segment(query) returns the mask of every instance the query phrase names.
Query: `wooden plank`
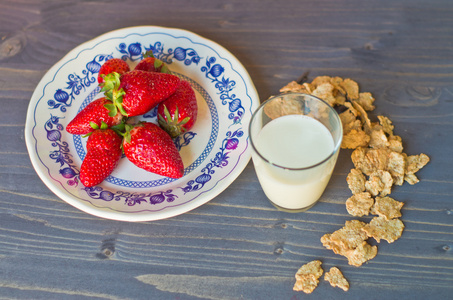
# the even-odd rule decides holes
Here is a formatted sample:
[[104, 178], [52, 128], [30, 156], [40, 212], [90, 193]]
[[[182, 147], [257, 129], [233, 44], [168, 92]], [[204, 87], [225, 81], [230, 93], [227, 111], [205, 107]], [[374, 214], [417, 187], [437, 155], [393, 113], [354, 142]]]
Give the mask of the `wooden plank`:
[[[180, 0], [153, 1], [40, 1], [0, 1], [0, 206], [0, 294], [2, 298], [54, 299], [304, 299], [307, 295], [292, 291], [295, 273], [301, 265], [313, 259], [322, 259], [325, 269], [338, 265], [352, 286], [348, 292], [332, 287], [322, 279], [312, 296], [323, 299], [446, 299], [452, 296], [453, 276], [453, 209], [451, 205], [453, 159], [449, 152], [453, 139], [453, 55], [451, 42], [453, 37], [453, 2], [445, 0], [365, 2], [356, 0], [340, 1], [236, 1]], [[376, 110], [369, 116], [385, 115], [394, 122], [396, 134], [401, 135], [407, 154], [427, 153], [431, 158], [430, 163], [417, 174], [421, 182], [413, 186], [407, 184], [393, 189], [392, 197], [405, 203], [402, 219], [406, 227], [401, 239], [391, 244], [379, 243], [377, 257], [361, 267], [348, 266], [346, 259], [324, 248], [319, 237], [340, 228], [346, 220], [354, 219], [346, 211], [344, 202], [351, 195], [345, 179], [352, 166], [349, 150], [342, 150], [330, 184], [321, 201], [307, 213], [291, 214], [276, 211], [266, 199], [260, 187], [251, 162], [232, 185], [209, 203], [181, 216], [153, 222], [127, 223], [101, 219], [79, 211], [58, 198], [41, 181], [31, 165], [24, 139], [24, 128], [29, 100], [41, 77], [69, 51], [78, 45], [110, 30], [137, 25], [155, 25], [187, 29], [219, 43], [233, 53], [245, 66], [253, 79], [262, 100], [278, 92], [281, 87], [307, 70], [311, 79], [319, 75], [348, 77], [358, 81], [362, 90], [370, 92], [376, 97]]]

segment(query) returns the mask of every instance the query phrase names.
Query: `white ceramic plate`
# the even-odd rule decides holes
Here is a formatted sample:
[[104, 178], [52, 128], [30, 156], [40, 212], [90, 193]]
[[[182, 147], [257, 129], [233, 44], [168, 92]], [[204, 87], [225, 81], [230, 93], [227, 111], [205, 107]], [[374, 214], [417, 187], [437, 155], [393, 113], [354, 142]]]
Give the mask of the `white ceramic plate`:
[[[122, 29], [104, 34], [75, 48], [49, 70], [39, 83], [30, 101], [25, 130], [26, 143], [33, 166], [43, 181], [55, 194], [68, 203], [90, 214], [105, 218], [126, 221], [150, 221], [176, 216], [206, 203], [227, 188], [243, 170], [249, 161], [251, 155], [248, 137], [248, 124], [252, 114], [259, 104], [257, 92], [246, 70], [232, 54], [218, 44], [185, 30], [150, 26], [141, 26]], [[97, 83], [97, 74], [102, 63], [112, 57], [122, 57], [134, 68], [146, 50], [153, 50], [155, 56], [166, 62], [173, 73], [190, 82], [196, 93], [199, 110], [198, 120], [192, 130], [176, 141], [185, 165], [185, 176], [176, 180], [150, 173], [136, 167], [123, 157], [115, 171], [101, 184], [92, 188], [86, 188], [80, 183], [78, 175], [81, 164], [86, 152], [85, 146], [86, 138], [68, 134], [64, 129], [78, 112], [94, 99], [101, 97]], [[139, 118], [154, 122], [157, 114], [153, 110]]]

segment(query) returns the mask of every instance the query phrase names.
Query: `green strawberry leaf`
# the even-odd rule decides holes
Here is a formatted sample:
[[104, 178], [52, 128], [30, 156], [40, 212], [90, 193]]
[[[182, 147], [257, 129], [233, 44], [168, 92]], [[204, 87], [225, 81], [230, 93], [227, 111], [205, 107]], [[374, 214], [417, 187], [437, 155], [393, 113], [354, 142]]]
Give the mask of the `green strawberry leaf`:
[[109, 109], [109, 114], [107, 114], [111, 117], [112, 117], [116, 116], [117, 112], [117, 107], [113, 104], [105, 104], [104, 106], [108, 111]]
[[152, 50], [150, 50], [146, 51], [143, 55], [143, 58], [150, 57], [154, 57], [153, 52]]
[[101, 92], [104, 92], [105, 97], [113, 102], [113, 105], [107, 104], [104, 106], [110, 111], [109, 116], [114, 117], [118, 111], [123, 115], [127, 117], [128, 115], [123, 106], [122, 107], [123, 97], [125, 95], [125, 91], [120, 87], [121, 83], [120, 78], [120, 74], [116, 72], [112, 72], [104, 77], [104, 84], [101, 89]]
[[154, 68], [157, 69], [163, 65], [163, 62], [161, 60], [157, 59], [155, 59], [154, 64]]
[[92, 121], [89, 122], [89, 123], [92, 128], [96, 130], [97, 129], [99, 129], [99, 126], [97, 125], [98, 124]]
[[170, 71], [166, 64], [163, 64], [163, 65], [160, 72], [163, 73], [170, 74]]
[[134, 127], [134, 125], [129, 124], [125, 124], [125, 131], [123, 135], [124, 139], [127, 142], [125, 143], [130, 143], [131, 139], [131, 135], [130, 132]]
[[164, 117], [160, 114], [158, 114], [158, 123], [161, 127], [163, 129], [173, 138], [175, 138], [187, 130], [184, 126], [190, 119], [190, 117], [186, 117], [181, 121], [179, 121], [179, 110], [177, 106], [176, 107], [173, 118], [172, 118], [170, 113], [168, 109], [164, 103]]

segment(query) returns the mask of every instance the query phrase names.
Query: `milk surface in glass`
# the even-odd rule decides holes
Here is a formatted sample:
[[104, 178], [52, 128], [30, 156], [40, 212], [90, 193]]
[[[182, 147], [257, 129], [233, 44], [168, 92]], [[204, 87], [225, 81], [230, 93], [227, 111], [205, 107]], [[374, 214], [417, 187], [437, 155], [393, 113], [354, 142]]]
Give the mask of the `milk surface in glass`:
[[[261, 154], [260, 158], [255, 152], [253, 159], [257, 174], [266, 196], [276, 205], [287, 209], [297, 209], [308, 207], [318, 200], [325, 188], [331, 176], [338, 152], [332, 157], [323, 163], [313, 168], [309, 168], [321, 162], [334, 153], [334, 140], [328, 129], [321, 123], [315, 119], [302, 115], [288, 115], [273, 120], [264, 126], [258, 135], [256, 141], [256, 149]], [[303, 170], [294, 170], [298, 168], [308, 168]], [[264, 157], [269, 163], [264, 162]]]

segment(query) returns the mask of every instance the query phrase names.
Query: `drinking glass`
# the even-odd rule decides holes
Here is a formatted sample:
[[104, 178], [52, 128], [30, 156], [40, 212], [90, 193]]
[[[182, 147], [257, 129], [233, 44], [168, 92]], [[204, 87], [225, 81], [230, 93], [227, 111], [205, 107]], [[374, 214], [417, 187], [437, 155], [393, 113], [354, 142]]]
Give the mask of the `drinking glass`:
[[335, 109], [319, 98], [304, 93], [287, 93], [272, 97], [264, 102], [254, 113], [249, 125], [249, 132], [252, 149], [252, 159], [259, 182], [266, 196], [277, 209], [289, 212], [300, 212], [305, 211], [315, 205], [323, 193], [329, 181], [338, 157], [343, 134], [342, 123]]

